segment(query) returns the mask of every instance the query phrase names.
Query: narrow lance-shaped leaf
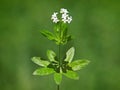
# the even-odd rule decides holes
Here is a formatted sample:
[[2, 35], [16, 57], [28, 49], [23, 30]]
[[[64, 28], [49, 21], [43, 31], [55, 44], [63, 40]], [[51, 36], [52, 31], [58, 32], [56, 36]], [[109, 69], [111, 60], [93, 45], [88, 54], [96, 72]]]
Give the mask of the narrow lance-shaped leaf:
[[60, 27], [60, 23], [58, 23], [54, 26], [54, 30], [55, 40], [56, 44], [59, 45], [61, 41], [60, 36], [60, 31], [61, 33]]
[[46, 37], [50, 40], [54, 40], [55, 39], [54, 34], [46, 30], [45, 31], [41, 31], [41, 34]]
[[76, 72], [68, 70], [67, 73], [63, 73], [65, 76], [71, 79], [78, 80], [79, 78], [78, 74]]
[[72, 70], [76, 71], [81, 69], [87, 65], [88, 65], [90, 61], [86, 60], [76, 60], [70, 63], [69, 64], [70, 67], [72, 67]]
[[61, 28], [61, 37], [62, 39], [66, 37], [67, 37], [67, 28], [66, 24], [62, 23]]
[[60, 23], [57, 23], [56, 25], [55, 23], [54, 30], [55, 35], [59, 37], [60, 33]]
[[74, 56], [75, 49], [76, 48], [72, 47], [67, 51], [65, 60], [63, 61], [66, 61], [70, 63], [72, 60]]
[[55, 61], [56, 54], [54, 54], [56, 53], [51, 50], [48, 50], [47, 53], [48, 59], [51, 61]]
[[47, 67], [50, 63], [50, 62], [42, 60], [41, 59], [40, 57], [33, 57], [32, 60], [34, 63], [40, 66]]
[[67, 43], [67, 29], [63, 29], [61, 33], [61, 42], [63, 45]]
[[39, 75], [44, 76], [42, 75], [47, 75], [51, 74], [55, 72], [54, 69], [50, 68], [38, 68], [40, 69], [36, 69], [33, 73], [33, 75]]
[[54, 75], [54, 79], [57, 85], [58, 84], [59, 85], [61, 83], [62, 79], [62, 74], [60, 73], [55, 73]]

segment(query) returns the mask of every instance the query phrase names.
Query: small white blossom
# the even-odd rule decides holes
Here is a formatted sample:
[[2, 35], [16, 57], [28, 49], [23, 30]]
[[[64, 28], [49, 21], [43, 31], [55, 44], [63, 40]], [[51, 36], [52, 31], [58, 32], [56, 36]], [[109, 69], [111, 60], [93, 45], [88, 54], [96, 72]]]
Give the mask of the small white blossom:
[[56, 18], [54, 18], [53, 21], [55, 23], [56, 23], [60, 21]]
[[70, 13], [66, 10], [68, 9], [61, 8], [60, 13]]
[[57, 18], [57, 14], [59, 13], [55, 12], [54, 12], [51, 18], [52, 19]]
[[58, 12], [54, 12], [51, 18], [51, 19], [53, 22], [54, 23], [59, 23], [57, 22], [61, 21], [65, 23], [70, 23], [72, 20], [72, 16], [70, 16], [68, 15], [69, 11], [68, 13], [67, 9], [61, 8], [60, 10], [61, 16], [62, 14], [61, 19], [57, 19], [59, 18], [57, 16]]
[[69, 24], [72, 20], [72, 16], [71, 16], [66, 19], [69, 21], [67, 21]]
[[68, 18], [68, 14], [64, 13], [63, 15], [62, 13], [62, 20], [65, 24], [68, 20], [66, 19]]
[[58, 20], [57, 15], [59, 13], [55, 12], [54, 12], [51, 18], [55, 24], [56, 23], [59, 22], [59, 18]]
[[69, 21], [67, 19], [63, 19], [61, 20], [65, 23]]
[[69, 15], [65, 13], [63, 14], [62, 15], [62, 19], [66, 19], [68, 16]]
[[63, 15], [62, 13], [62, 20], [65, 24], [66, 22], [69, 23], [72, 21], [72, 16], [67, 15], [69, 14], [64, 13]]

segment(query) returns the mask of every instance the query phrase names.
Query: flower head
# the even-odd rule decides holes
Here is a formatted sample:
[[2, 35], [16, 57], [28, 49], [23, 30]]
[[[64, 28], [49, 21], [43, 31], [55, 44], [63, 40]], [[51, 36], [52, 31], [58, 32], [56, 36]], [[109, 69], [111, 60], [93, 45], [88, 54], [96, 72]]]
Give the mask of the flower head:
[[53, 23], [57, 23], [61, 21], [64, 23], [70, 23], [72, 20], [72, 16], [69, 16], [68, 12], [69, 13], [67, 10], [67, 9], [62, 8], [60, 9], [61, 17], [59, 20], [57, 16], [58, 12], [54, 12], [51, 18], [52, 21], [53, 19]]
[[59, 22], [58, 17], [57, 19], [57, 14], [59, 13], [55, 12], [54, 12], [51, 18], [55, 24], [56, 23]]
[[68, 16], [69, 15], [65, 13], [61, 15], [63, 16], [60, 18], [65, 19], [68, 17]]

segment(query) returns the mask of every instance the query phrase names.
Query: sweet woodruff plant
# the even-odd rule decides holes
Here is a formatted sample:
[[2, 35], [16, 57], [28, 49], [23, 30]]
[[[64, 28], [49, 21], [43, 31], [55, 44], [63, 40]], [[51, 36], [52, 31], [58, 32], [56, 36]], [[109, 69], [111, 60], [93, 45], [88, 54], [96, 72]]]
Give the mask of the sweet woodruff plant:
[[59, 90], [59, 86], [61, 83], [62, 79], [62, 75], [63, 75], [71, 79], [78, 80], [79, 78], [79, 76], [76, 71], [80, 70], [87, 65], [88, 65], [89, 61], [85, 59], [81, 59], [73, 60], [75, 51], [75, 49], [76, 48], [72, 47], [66, 52], [66, 57], [62, 59], [61, 58], [61, 54], [60, 54], [61, 49], [61, 45], [66, 45], [68, 41], [72, 40], [71, 35], [68, 35], [67, 30], [68, 32], [68, 28], [67, 26], [72, 20], [72, 16], [70, 16], [68, 10], [63, 8], [59, 10], [61, 11], [59, 12], [54, 12], [51, 18], [52, 22], [53, 20], [54, 26], [53, 32], [52, 32], [45, 30], [40, 33], [48, 39], [55, 42], [55, 43], [58, 47], [59, 55], [58, 53], [58, 57], [54, 51], [50, 50], [47, 51], [47, 55], [48, 59], [44, 60], [40, 57], [33, 57], [32, 60], [35, 64], [39, 65], [40, 67], [33, 72], [33, 75], [37, 75], [41, 76], [53, 74], [54, 76], [54, 80], [58, 87], [58, 90]]

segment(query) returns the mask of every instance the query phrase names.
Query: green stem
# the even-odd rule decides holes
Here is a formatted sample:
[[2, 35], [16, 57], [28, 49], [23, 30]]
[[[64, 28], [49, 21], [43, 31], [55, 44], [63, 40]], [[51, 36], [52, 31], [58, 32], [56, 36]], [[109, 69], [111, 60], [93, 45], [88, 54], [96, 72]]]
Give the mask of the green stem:
[[59, 58], [58, 56], [59, 62], [60, 67], [61, 65], [61, 53], [60, 55], [61, 51], [61, 46], [59, 44], [58, 54], [59, 52]]
[[[60, 55], [61, 50], [61, 46], [59, 44], [58, 49], [58, 58], [59, 66], [61, 66], [61, 53]], [[57, 90], [60, 90], [60, 85], [57, 85]]]
[[[61, 61], [61, 42], [60, 42], [60, 44], [58, 45], [58, 62], [59, 62], [59, 67], [61, 67], [62, 61]], [[61, 29], [60, 28], [59, 37], [61, 41]], [[57, 90], [60, 90], [60, 85], [57, 85]], [[60, 25], [61, 28], [61, 25]], [[59, 72], [59, 73], [61, 73]], [[60, 69], [60, 68], [59, 69]], [[60, 71], [60, 70], [59, 70]]]
[[57, 86], [57, 90], [60, 90], [60, 88], [58, 84]]

